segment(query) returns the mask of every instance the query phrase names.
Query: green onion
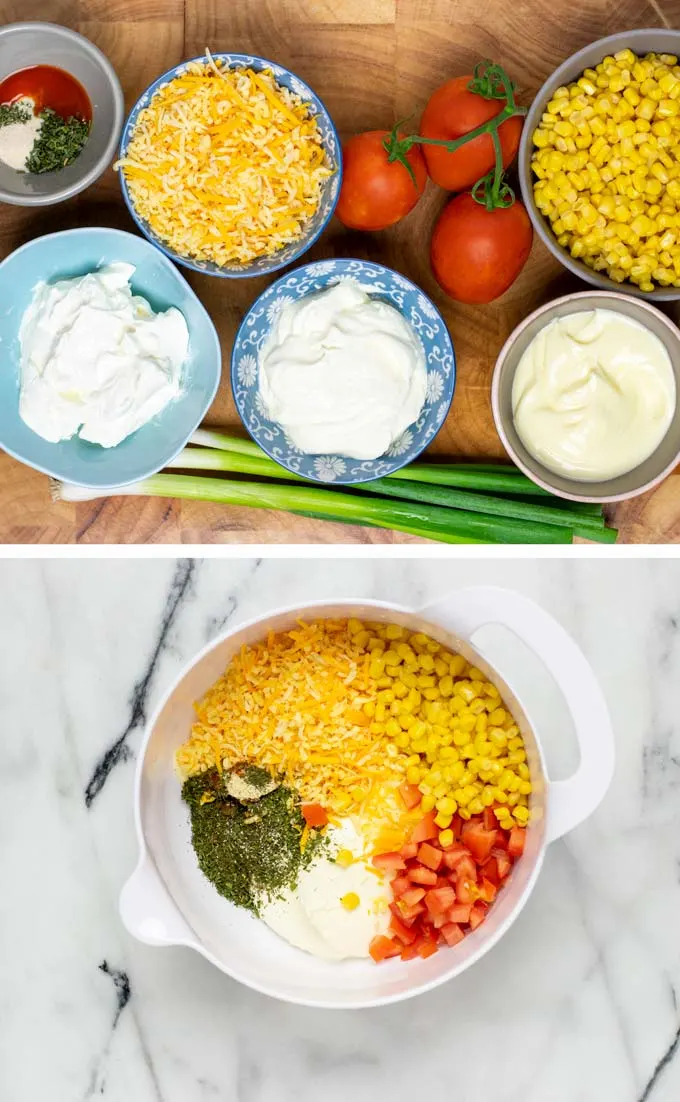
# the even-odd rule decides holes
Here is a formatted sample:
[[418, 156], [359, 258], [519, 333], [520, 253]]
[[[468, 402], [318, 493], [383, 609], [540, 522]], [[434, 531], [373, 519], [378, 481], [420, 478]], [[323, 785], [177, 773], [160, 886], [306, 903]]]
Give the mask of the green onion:
[[529, 522], [425, 504], [365, 497], [306, 485], [282, 485], [160, 473], [133, 485], [114, 488], [102, 493], [94, 489], [58, 484], [55, 492], [62, 500], [80, 501], [103, 497], [125, 495], [172, 497], [216, 502], [224, 504], [298, 512], [312, 512], [329, 520], [347, 520], [357, 524], [367, 523], [389, 529], [415, 531], [434, 540], [444, 536], [467, 541], [471, 538], [478, 541], [520, 544], [549, 543], [572, 543], [572, 531], [565, 526]]

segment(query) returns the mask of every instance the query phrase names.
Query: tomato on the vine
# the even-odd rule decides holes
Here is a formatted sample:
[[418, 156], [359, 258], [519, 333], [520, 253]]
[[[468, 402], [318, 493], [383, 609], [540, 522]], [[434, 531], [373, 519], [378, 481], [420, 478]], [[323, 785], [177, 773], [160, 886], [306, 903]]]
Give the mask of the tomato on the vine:
[[390, 131], [375, 130], [363, 133], [351, 138], [343, 148], [343, 180], [335, 214], [347, 228], [369, 231], [381, 230], [398, 222], [411, 211], [424, 191], [427, 181], [427, 172], [421, 151], [415, 144], [406, 155], [413, 174], [398, 160], [390, 160], [384, 142], [392, 136]]
[[529, 256], [533, 238], [533, 229], [528, 215], [522, 203], [516, 200], [512, 204], [489, 209], [467, 192], [453, 198], [443, 210], [434, 228], [431, 245], [431, 265], [435, 277], [445, 292], [455, 300], [468, 304], [486, 304], [503, 294], [514, 282]]
[[[499, 114], [505, 107], [505, 101], [497, 98], [488, 98], [471, 88], [476, 78], [471, 75], [451, 79], [434, 92], [426, 107], [421, 120], [420, 133], [422, 137], [440, 140], [454, 140], [474, 130]], [[491, 135], [485, 132], [452, 152], [441, 146], [424, 144], [422, 148], [429, 174], [435, 183], [448, 190], [458, 192], [468, 189], [494, 168], [495, 152]], [[506, 119], [498, 128], [503, 166], [508, 167], [518, 151], [523, 122], [519, 114]]]

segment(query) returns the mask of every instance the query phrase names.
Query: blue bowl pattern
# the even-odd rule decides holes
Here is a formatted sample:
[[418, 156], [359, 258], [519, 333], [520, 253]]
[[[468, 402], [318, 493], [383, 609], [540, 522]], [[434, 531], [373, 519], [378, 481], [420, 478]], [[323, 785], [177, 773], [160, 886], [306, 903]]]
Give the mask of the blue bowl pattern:
[[[105, 228], [81, 228], [38, 237], [19, 248], [0, 264], [0, 281], [3, 291], [0, 313], [0, 343], [2, 370], [0, 374], [0, 446], [11, 455], [38, 470], [65, 481], [91, 487], [104, 488], [131, 483], [158, 471], [180, 452], [208, 409], [218, 388], [221, 372], [221, 350], [216, 330], [205, 309], [176, 267], [148, 242], [137, 235]], [[47, 282], [83, 275], [116, 260], [131, 263], [137, 268], [131, 280], [133, 291], [146, 298], [156, 312], [176, 305], [186, 319], [190, 337], [189, 358], [182, 370], [182, 393], [149, 422], [113, 448], [103, 448], [75, 437], [58, 443], [50, 443], [32, 431], [19, 416], [20, 350], [18, 335], [22, 315], [30, 303], [35, 285], [42, 280]]]
[[[305, 82], [285, 68], [266, 59], [244, 54], [214, 53], [213, 59], [221, 59], [228, 68], [251, 68], [258, 72], [269, 69], [278, 83], [300, 97], [310, 108], [319, 128], [329, 164], [335, 171], [326, 183], [320, 205], [312, 219], [307, 223], [303, 236], [271, 256], [258, 258], [246, 265], [218, 266], [214, 262], [197, 260], [176, 253], [167, 247], [153, 232], [145, 221], [138, 216], [129, 193], [123, 170], [118, 170], [124, 199], [132, 218], [143, 234], [167, 256], [177, 263], [195, 271], [227, 278], [242, 278], [271, 274], [292, 263], [306, 252], [320, 236], [332, 217], [339, 195], [342, 179], [342, 156], [340, 139], [325, 105]], [[140, 111], [147, 107], [155, 92], [161, 87], [184, 73], [189, 63], [206, 61], [203, 56], [186, 61], [162, 74], [142, 95], [132, 109], [124, 127], [120, 149], [120, 158], [124, 157]]]
[[[237, 409], [248, 432], [263, 450], [286, 469], [316, 482], [346, 484], [368, 481], [394, 472], [412, 462], [430, 444], [447, 417], [455, 389], [455, 353], [447, 327], [437, 308], [417, 286], [401, 275], [377, 263], [352, 259], [338, 259], [309, 263], [281, 277], [258, 298], [244, 318], [234, 341], [231, 364], [231, 382]], [[306, 455], [295, 448], [280, 425], [268, 419], [258, 388], [259, 353], [281, 308], [286, 304], [349, 277], [355, 278], [372, 294], [398, 309], [414, 330], [423, 346], [427, 365], [427, 392], [425, 404], [417, 420], [392, 445], [386, 454], [374, 460], [362, 461], [335, 455]]]

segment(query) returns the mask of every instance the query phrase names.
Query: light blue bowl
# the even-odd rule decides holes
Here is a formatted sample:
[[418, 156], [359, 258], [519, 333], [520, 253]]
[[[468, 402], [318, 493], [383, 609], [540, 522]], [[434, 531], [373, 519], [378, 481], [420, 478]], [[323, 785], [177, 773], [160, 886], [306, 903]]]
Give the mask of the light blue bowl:
[[[221, 354], [218, 336], [209, 315], [177, 269], [159, 251], [137, 235], [106, 228], [80, 228], [38, 237], [19, 248], [0, 264], [0, 285], [3, 290], [0, 306], [0, 446], [11, 455], [38, 470], [62, 480], [90, 487], [106, 488], [140, 480], [164, 467], [183, 447], [204, 416], [216, 393], [221, 373]], [[182, 393], [152, 420], [113, 448], [105, 448], [76, 438], [52, 444], [33, 432], [19, 416], [20, 360], [18, 329], [36, 283], [80, 276], [116, 261], [131, 263], [137, 269], [131, 281], [134, 292], [146, 298], [156, 312], [175, 305], [185, 316], [190, 335], [189, 358], [182, 370]]]
[[[285, 68], [266, 59], [246, 54], [214, 53], [212, 58], [219, 59], [229, 68], [251, 68], [255, 71], [270, 70], [278, 83], [297, 95], [309, 105], [318, 125], [329, 164], [334, 170], [334, 175], [327, 180], [319, 207], [311, 220], [307, 223], [302, 237], [270, 256], [259, 258], [249, 263], [219, 266], [213, 262], [197, 260], [174, 252], [155, 235], [147, 223], [136, 213], [123, 172], [119, 170], [122, 193], [131, 216], [143, 234], [156, 246], [175, 262], [195, 271], [227, 278], [242, 278], [271, 274], [290, 264], [307, 252], [323, 232], [332, 217], [339, 195], [342, 179], [342, 155], [340, 139], [325, 105], [305, 82]], [[126, 122], [121, 141], [120, 158], [125, 156], [140, 111], [144, 109], [159, 88], [182, 74], [191, 62], [203, 63], [205, 55], [186, 61], [162, 74], [141, 96], [134, 106]]]
[[[263, 450], [286, 469], [316, 482], [346, 484], [367, 481], [390, 474], [412, 462], [431, 443], [447, 417], [455, 389], [455, 353], [447, 327], [437, 308], [416, 285], [398, 273], [377, 263], [352, 259], [338, 259], [307, 264], [280, 278], [259, 297], [246, 315], [237, 333], [232, 352], [231, 381], [237, 409], [248, 432]], [[293, 446], [280, 426], [268, 419], [258, 389], [259, 353], [283, 304], [324, 289], [346, 277], [355, 278], [373, 295], [397, 308], [411, 326], [423, 346], [427, 365], [427, 392], [425, 404], [416, 422], [410, 426], [382, 457], [367, 461], [353, 460], [337, 455], [305, 455]]]

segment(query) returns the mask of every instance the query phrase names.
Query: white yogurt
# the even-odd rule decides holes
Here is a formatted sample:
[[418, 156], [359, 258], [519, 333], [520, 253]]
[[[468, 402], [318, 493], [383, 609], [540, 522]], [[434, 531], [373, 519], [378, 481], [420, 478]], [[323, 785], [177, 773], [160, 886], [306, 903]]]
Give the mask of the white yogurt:
[[82, 439], [111, 448], [158, 414], [180, 391], [181, 367], [187, 356], [189, 336], [184, 316], [175, 307], [156, 315], [143, 297], [133, 295], [129, 283], [135, 267], [124, 263], [116, 263], [82, 277], [36, 286], [31, 304], [25, 312], [20, 326], [21, 364], [20, 416], [31, 429], [50, 442], [67, 439], [79, 432]]
[[663, 342], [645, 326], [613, 310], [597, 309], [556, 318], [537, 334], [522, 356], [513, 379], [512, 404], [515, 428], [528, 451], [550, 470], [580, 481], [596, 481], [614, 478], [635, 468], [652, 454], [664, 438], [672, 420], [676, 403], [676, 389], [672, 363]]
[[[370, 942], [374, 936], [386, 933], [389, 923], [389, 888], [384, 880], [369, 871], [364, 861], [359, 860], [345, 869], [333, 860], [339, 850], [346, 849], [358, 856], [364, 852], [365, 840], [349, 818], [337, 825], [328, 828], [327, 851], [300, 874], [296, 889], [266, 903], [260, 907], [260, 916], [267, 925], [291, 944], [318, 957], [337, 960], [368, 957]], [[347, 910], [340, 901], [347, 893], [355, 893], [360, 901], [355, 910]]]
[[284, 306], [261, 353], [259, 367], [260, 394], [270, 419], [280, 424], [296, 447], [306, 454], [331, 453], [362, 460], [378, 458], [417, 418], [425, 402], [427, 375], [424, 351], [414, 331], [394, 307], [371, 296], [353, 280], [346, 280]]

